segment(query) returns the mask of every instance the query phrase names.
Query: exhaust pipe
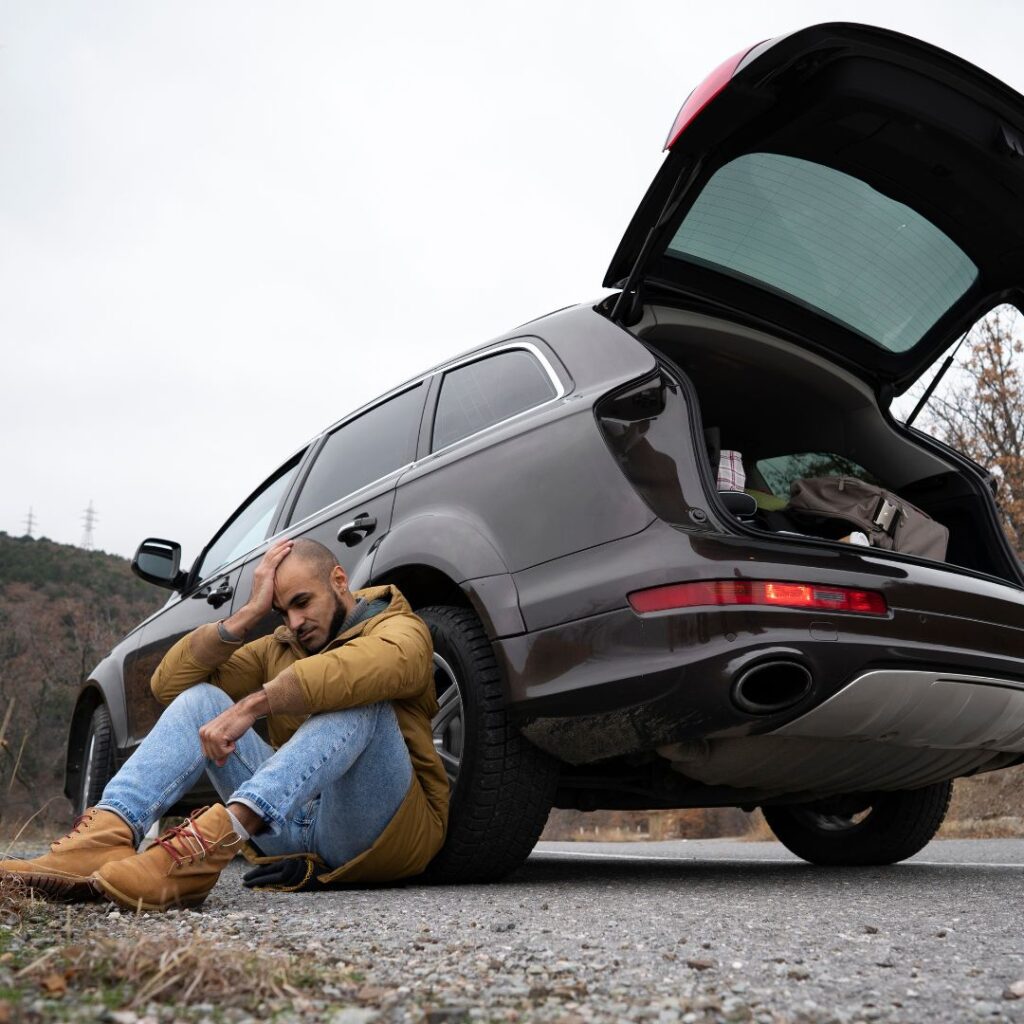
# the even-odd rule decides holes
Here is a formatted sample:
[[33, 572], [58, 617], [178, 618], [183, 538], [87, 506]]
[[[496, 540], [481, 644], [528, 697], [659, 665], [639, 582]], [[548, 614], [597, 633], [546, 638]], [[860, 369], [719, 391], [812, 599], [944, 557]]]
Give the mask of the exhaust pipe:
[[737, 707], [749, 714], [764, 715], [774, 713], [796, 705], [812, 688], [812, 675], [805, 666], [795, 661], [775, 660], [760, 663], [748, 669], [739, 676], [733, 687], [732, 698]]

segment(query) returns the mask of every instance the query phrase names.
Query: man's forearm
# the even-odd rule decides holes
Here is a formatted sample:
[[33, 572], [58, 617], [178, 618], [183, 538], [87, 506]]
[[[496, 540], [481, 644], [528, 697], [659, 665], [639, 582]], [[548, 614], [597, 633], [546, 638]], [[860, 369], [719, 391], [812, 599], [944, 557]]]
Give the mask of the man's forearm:
[[247, 603], [230, 617], [217, 623], [205, 624], [196, 628], [189, 637], [196, 658], [210, 668], [214, 668], [228, 659], [240, 647], [245, 643], [248, 634], [260, 621], [266, 613]]
[[[236, 700], [257, 691], [265, 680], [259, 658], [245, 657], [241, 663], [235, 656], [248, 649], [237, 633], [234, 640], [222, 634], [224, 623], [205, 623], [178, 640], [164, 657], [154, 673], [151, 683], [153, 694], [163, 703], [168, 703], [186, 689], [204, 680], [219, 686]], [[229, 670], [224, 667], [229, 661], [234, 667]], [[250, 620], [241, 617], [242, 626]]]
[[238, 703], [244, 706], [245, 710], [252, 714], [257, 718], [262, 718], [267, 716], [270, 711], [269, 701], [266, 692], [262, 688], [241, 699]]
[[224, 631], [228, 634], [237, 642], [244, 641], [249, 631], [256, 626], [263, 616], [262, 612], [252, 609], [250, 605], [246, 604], [222, 622]]

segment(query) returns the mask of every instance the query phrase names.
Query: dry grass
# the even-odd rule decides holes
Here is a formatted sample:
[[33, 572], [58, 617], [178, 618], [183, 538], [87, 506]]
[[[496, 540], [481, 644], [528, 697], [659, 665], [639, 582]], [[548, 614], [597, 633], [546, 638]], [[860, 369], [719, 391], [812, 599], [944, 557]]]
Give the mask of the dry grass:
[[[233, 937], [213, 938], [196, 931], [182, 933], [170, 920], [143, 917], [116, 926], [114, 934], [100, 929], [103, 918], [90, 911], [87, 929], [75, 934], [81, 908], [61, 907], [28, 897], [24, 901], [21, 935], [46, 936], [54, 943], [46, 947], [30, 942], [0, 956], [0, 975], [8, 980], [0, 982], [0, 1022], [4, 1021], [3, 1011], [22, 1008], [41, 996], [50, 1001], [56, 1019], [63, 1019], [63, 1008], [97, 1006], [141, 1012], [153, 1003], [171, 1006], [185, 1020], [209, 1005], [264, 1017], [303, 1007], [311, 1010], [380, 1001], [380, 993], [368, 994], [359, 974], [340, 964], [327, 964], [313, 957], [255, 951]], [[4, 932], [0, 928], [0, 949]]]
[[156, 1001], [181, 1006], [204, 1003], [253, 1011], [262, 1006], [288, 1002], [309, 993], [310, 984], [316, 985], [318, 969], [287, 955], [269, 955], [215, 942], [197, 933], [187, 937], [155, 933], [153, 928], [139, 928], [117, 938], [94, 931], [72, 944], [51, 947], [18, 972], [18, 978], [38, 985], [53, 998], [73, 989], [78, 995], [92, 991], [101, 996], [114, 990], [123, 993], [120, 1004], [134, 1009]]
[[11, 875], [0, 874], [0, 926], [15, 927], [21, 923], [25, 910], [31, 899], [29, 890], [21, 879]]

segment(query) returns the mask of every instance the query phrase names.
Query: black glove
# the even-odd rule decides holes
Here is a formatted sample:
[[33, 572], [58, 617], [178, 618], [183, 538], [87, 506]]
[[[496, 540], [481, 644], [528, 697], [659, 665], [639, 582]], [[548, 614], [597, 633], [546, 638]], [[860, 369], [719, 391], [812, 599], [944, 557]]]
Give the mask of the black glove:
[[318, 888], [322, 887], [316, 877], [317, 871], [323, 867], [319, 860], [307, 855], [299, 854], [294, 856], [276, 859], [268, 863], [258, 865], [244, 874], [243, 883], [246, 888], [283, 892], [293, 892]]

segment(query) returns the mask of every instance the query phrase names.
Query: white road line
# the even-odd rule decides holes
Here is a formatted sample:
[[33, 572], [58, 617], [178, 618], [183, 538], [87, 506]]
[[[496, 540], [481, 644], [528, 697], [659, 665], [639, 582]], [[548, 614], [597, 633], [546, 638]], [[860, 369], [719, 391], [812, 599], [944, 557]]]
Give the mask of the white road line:
[[799, 859], [726, 858], [690, 856], [682, 857], [674, 855], [639, 855], [574, 851], [552, 850], [535, 850], [532, 856], [537, 858], [550, 857], [563, 857], [575, 859], [605, 859], [655, 863], [690, 863], [698, 861], [712, 861], [720, 863], [801, 864]]
[[[535, 850], [531, 857], [538, 859], [546, 857], [561, 857], [582, 860], [621, 860], [646, 863], [720, 863], [724, 864], [801, 865], [806, 863], [798, 859], [758, 858], [726, 858], [693, 856], [681, 857], [673, 855], [643, 855], [555, 850]], [[997, 868], [1024, 868], [1024, 863], [1016, 862], [971, 862], [908, 860], [903, 864], [938, 867]]]

